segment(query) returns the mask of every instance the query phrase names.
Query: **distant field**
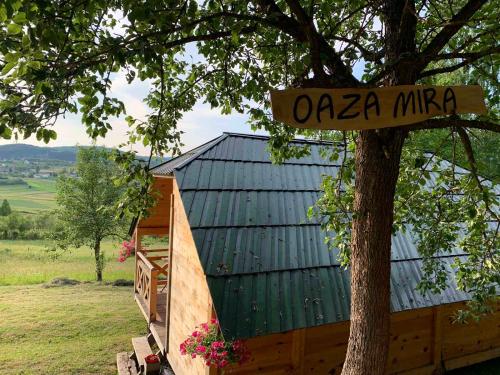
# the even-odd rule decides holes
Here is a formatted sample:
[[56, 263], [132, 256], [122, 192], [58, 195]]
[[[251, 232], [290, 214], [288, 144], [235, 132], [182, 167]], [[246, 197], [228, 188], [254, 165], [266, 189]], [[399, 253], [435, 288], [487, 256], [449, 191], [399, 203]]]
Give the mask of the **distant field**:
[[[91, 281], [95, 279], [95, 265], [92, 251], [86, 247], [72, 250], [55, 259], [46, 250], [47, 243], [43, 241], [27, 241], [19, 240], [13, 241], [1, 240], [0, 245], [0, 285], [18, 285], [35, 284], [47, 282], [56, 277], [67, 277], [83, 281]], [[112, 281], [118, 279], [132, 279], [134, 263], [132, 258], [123, 263], [117, 262], [119, 243], [108, 241], [103, 244], [103, 249], [108, 260], [103, 275], [105, 281]]]
[[50, 210], [56, 207], [55, 197], [56, 187], [56, 179], [46, 179], [24, 178], [28, 185], [12, 185], [0, 186], [0, 200], [6, 199], [8, 200], [12, 210], [30, 213], [35, 213], [44, 210]]

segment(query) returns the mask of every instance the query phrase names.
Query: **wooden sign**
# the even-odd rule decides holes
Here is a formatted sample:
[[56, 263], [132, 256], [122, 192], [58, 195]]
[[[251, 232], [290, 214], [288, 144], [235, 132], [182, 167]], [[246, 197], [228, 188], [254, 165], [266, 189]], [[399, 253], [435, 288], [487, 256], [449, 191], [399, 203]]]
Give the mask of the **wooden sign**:
[[465, 113], [485, 114], [487, 110], [483, 98], [483, 93], [480, 86], [420, 86], [406, 85], [367, 89], [362, 88], [342, 89], [324, 89], [320, 88], [292, 89], [271, 92], [272, 111], [274, 119], [299, 128], [350, 130], [360, 130], [392, 127], [416, 123], [437, 116]]

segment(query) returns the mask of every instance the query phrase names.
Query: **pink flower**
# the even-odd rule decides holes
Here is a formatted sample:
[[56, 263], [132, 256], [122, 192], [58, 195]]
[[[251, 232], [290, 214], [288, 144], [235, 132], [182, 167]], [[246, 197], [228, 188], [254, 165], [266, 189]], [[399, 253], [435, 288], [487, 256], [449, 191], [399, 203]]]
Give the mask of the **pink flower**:
[[199, 331], [193, 331], [191, 335], [191, 336], [196, 337], [197, 337], [201, 334], [200, 333]]
[[205, 353], [206, 351], [206, 347], [202, 345], [198, 345], [196, 348], [196, 351], [201, 353]]
[[224, 343], [221, 341], [215, 341], [211, 344], [211, 348], [215, 350], [221, 348], [225, 347], [224, 346]]
[[224, 359], [225, 360], [220, 361], [219, 366], [220, 368], [221, 366], [221, 368], [226, 366], [230, 363], [228, 361]]

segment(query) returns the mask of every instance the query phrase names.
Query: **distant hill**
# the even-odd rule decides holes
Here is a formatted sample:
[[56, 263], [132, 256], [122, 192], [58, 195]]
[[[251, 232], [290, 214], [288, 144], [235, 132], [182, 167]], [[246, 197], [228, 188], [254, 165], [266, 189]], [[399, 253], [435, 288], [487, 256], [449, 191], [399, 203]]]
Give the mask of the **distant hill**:
[[[47, 160], [58, 160], [70, 162], [75, 162], [78, 146], [72, 146], [48, 147], [42, 147], [25, 144], [10, 144], [6, 145], [0, 145], [0, 160], [26, 160], [30, 159]], [[164, 160], [157, 159], [154, 164], [170, 159], [168, 158], [164, 158]], [[140, 159], [147, 159], [147, 156], [139, 156]]]
[[76, 161], [76, 157], [77, 147], [73, 146], [55, 147], [42, 147], [25, 144], [10, 144], [6, 145], [0, 145], [0, 159], [5, 160], [22, 160], [31, 159], [54, 160], [59, 160], [72, 162]]

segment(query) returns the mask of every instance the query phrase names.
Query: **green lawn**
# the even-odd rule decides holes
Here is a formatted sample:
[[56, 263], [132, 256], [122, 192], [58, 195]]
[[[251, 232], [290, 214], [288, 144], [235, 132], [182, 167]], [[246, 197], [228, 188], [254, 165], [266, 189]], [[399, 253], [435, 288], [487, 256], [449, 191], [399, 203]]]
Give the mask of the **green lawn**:
[[122, 287], [102, 286], [95, 284], [82, 284], [75, 286], [44, 288], [39, 285], [0, 287], [0, 373], [4, 375], [11, 374], [103, 374], [116, 374], [116, 352], [131, 350], [131, 338], [146, 333], [146, 324], [132, 297], [132, 287]]
[[[95, 279], [95, 273], [93, 253], [88, 247], [70, 250], [54, 260], [46, 248], [46, 243], [42, 241], [15, 240], [9, 241], [0, 239], [0, 285], [20, 285], [35, 284], [47, 282], [56, 277], [67, 277], [83, 281], [91, 281]], [[134, 264], [132, 258], [124, 263], [117, 262], [119, 243], [108, 241], [102, 245], [108, 262], [104, 271], [104, 281], [112, 281], [118, 279], [132, 279]]]
[[0, 375], [19, 374], [116, 374], [116, 352], [131, 350], [131, 338], [146, 333], [146, 323], [133, 298], [132, 287], [113, 287], [105, 282], [121, 278], [131, 280], [133, 276], [133, 258], [122, 264], [115, 261], [118, 249], [118, 243], [108, 242], [103, 245], [110, 259], [104, 272], [105, 283], [88, 282], [79, 285], [45, 288], [42, 284], [56, 277], [66, 277], [83, 281], [94, 280], [94, 265], [91, 251], [87, 248], [74, 250], [53, 261], [45, 249], [45, 244], [40, 241], [0, 241]]
[[7, 199], [12, 209], [18, 211], [29, 213], [35, 213], [41, 210], [48, 210], [56, 208], [55, 195], [55, 187], [56, 183], [55, 179], [45, 179], [23, 178], [29, 185], [10, 185], [0, 186], [0, 200]]

